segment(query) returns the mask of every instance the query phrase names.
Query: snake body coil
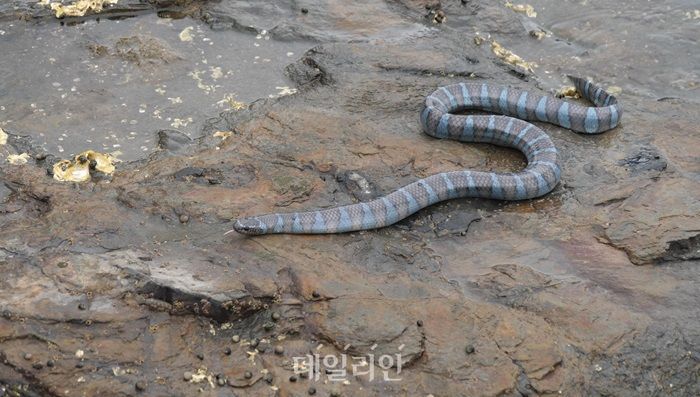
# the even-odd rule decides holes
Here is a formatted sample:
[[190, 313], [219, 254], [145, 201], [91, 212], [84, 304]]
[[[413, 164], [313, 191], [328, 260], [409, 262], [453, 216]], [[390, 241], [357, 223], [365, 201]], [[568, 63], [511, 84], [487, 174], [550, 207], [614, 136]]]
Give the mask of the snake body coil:
[[[514, 173], [500, 173], [465, 170], [439, 173], [409, 184], [385, 196], [370, 201], [314, 211], [260, 215], [237, 219], [233, 228], [240, 233], [254, 235], [275, 233], [316, 234], [346, 232], [379, 228], [393, 224], [426, 207], [443, 200], [464, 197], [478, 197], [505, 200], [523, 200], [541, 196], [551, 191], [559, 183], [560, 173], [556, 149], [548, 135], [538, 127], [523, 120], [540, 121], [558, 125], [581, 133], [596, 134], [617, 127], [622, 111], [614, 97], [592, 83], [580, 78], [570, 77], [580, 94], [596, 106], [588, 107], [564, 101], [555, 97], [533, 94], [526, 91], [483, 84], [463, 83], [440, 87], [426, 98], [420, 119], [424, 132], [431, 136], [469, 142], [481, 142], [515, 148], [526, 155], [528, 166], [521, 171]], [[469, 109], [477, 109], [503, 114], [499, 115], [459, 115], [454, 113]]]

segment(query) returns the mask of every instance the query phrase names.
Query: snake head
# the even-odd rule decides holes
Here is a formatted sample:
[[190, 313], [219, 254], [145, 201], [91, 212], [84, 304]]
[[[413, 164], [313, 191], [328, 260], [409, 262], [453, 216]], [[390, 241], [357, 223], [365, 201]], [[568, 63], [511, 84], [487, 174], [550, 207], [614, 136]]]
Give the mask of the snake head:
[[260, 219], [254, 218], [244, 218], [236, 220], [234, 224], [234, 230], [241, 234], [252, 235], [261, 235], [267, 233], [267, 228], [264, 223]]

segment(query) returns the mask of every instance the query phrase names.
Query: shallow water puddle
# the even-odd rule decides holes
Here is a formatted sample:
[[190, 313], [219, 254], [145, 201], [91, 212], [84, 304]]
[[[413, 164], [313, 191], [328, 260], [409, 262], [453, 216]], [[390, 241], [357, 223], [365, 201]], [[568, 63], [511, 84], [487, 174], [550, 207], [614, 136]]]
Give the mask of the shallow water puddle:
[[283, 69], [312, 45], [302, 42], [277, 42], [265, 32], [258, 35], [233, 31], [212, 31], [197, 20], [159, 18], [154, 14], [116, 21], [91, 19], [73, 26], [61, 26], [55, 21], [37, 24], [16, 21], [1, 23], [0, 62], [3, 77], [0, 81], [0, 126], [16, 133], [31, 135], [47, 151], [66, 159], [87, 149], [109, 152], [119, 151], [121, 160], [141, 158], [155, 148], [154, 134], [160, 129], [177, 129], [193, 137], [198, 136], [203, 121], [225, 110], [238, 109], [257, 99], [295, 93]]
[[[621, 86], [624, 92], [655, 98], [666, 97], [697, 98], [700, 85], [700, 76], [697, 72], [696, 55], [689, 52], [700, 36], [700, 23], [693, 16], [699, 2], [691, 0], [676, 0], [664, 2], [651, 2], [644, 0], [634, 0], [615, 2], [600, 0], [569, 1], [565, 6], [554, 6], [546, 0], [533, 0], [528, 2], [537, 10], [537, 18], [531, 19], [523, 16], [528, 24], [533, 26], [530, 34], [535, 37], [530, 40], [503, 38], [503, 45], [518, 53], [527, 54], [527, 58], [540, 65], [535, 74], [553, 88], [561, 84], [562, 74], [575, 72], [603, 80], [604, 84], [615, 84]], [[546, 38], [540, 32], [540, 28], [546, 33]]]

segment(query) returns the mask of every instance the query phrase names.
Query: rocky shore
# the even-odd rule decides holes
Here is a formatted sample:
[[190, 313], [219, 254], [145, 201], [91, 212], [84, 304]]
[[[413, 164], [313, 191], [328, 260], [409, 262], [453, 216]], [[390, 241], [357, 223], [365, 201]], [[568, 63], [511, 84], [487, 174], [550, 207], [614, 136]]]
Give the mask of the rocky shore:
[[[3, 127], [7, 139], [0, 151], [0, 396], [125, 396], [129, 395], [208, 396], [577, 396], [700, 396], [700, 149], [698, 77], [683, 67], [699, 60], [688, 43], [699, 28], [691, 7], [665, 16], [678, 19], [674, 39], [689, 52], [677, 54], [679, 68], [665, 74], [642, 63], [676, 49], [652, 38], [621, 37], [626, 23], [653, 31], [671, 23], [630, 7], [618, 21], [605, 1], [565, 2], [579, 16], [562, 23], [559, 14], [533, 2], [536, 18], [496, 1], [308, 1], [286, 2], [121, 1], [105, 9], [101, 15], [140, 18], [153, 13], [189, 18], [217, 32], [257, 35], [264, 31], [276, 42], [308, 42], [308, 50], [291, 58], [284, 72], [294, 85], [291, 95], [268, 97], [200, 122], [198, 136], [187, 136], [175, 128], [150, 131], [157, 149], [143, 158], [116, 164], [116, 172], [81, 183], [58, 182], [49, 173], [62, 154], [45, 151], [30, 132]], [[325, 207], [370, 199], [432, 173], [456, 169], [515, 170], [525, 166], [520, 153], [497, 147], [435, 140], [421, 133], [417, 117], [424, 97], [438, 86], [466, 80], [492, 82], [551, 94], [566, 84], [565, 74], [589, 76], [618, 92], [625, 113], [620, 127], [598, 136], [584, 136], [542, 123], [562, 154], [562, 182], [550, 195], [521, 203], [465, 199], [440, 203], [386, 229], [341, 235], [245, 237], [231, 232], [231, 218], [258, 213]], [[48, 8], [14, 0], [0, 13], [0, 25], [78, 23], [95, 15], [57, 20]], [[299, 357], [347, 358], [344, 378], [332, 380], [327, 368], [305, 373]], [[352, 374], [352, 356], [373, 361], [375, 379]], [[530, 71], [492, 48], [494, 42], [534, 65]], [[27, 161], [11, 164], [6, 158], [24, 153]]]

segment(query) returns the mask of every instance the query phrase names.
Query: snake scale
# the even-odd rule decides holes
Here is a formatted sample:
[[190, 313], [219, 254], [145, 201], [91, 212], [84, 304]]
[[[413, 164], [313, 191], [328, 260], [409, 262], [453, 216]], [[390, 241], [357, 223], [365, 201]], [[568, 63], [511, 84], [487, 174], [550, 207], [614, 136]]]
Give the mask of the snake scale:
[[[525, 120], [546, 122], [582, 133], [595, 134], [615, 128], [619, 123], [622, 111], [616, 99], [600, 87], [584, 79], [570, 76], [580, 94], [596, 106], [592, 107], [583, 106], [553, 97], [534, 94], [527, 91], [478, 83], [461, 83], [440, 87], [426, 98], [424, 107], [420, 114], [420, 122], [425, 133], [434, 137], [452, 139], [465, 142], [483, 142], [517, 149], [526, 156], [528, 164], [521, 172], [503, 173], [464, 170], [438, 173], [411, 183], [385, 196], [369, 201], [314, 211], [257, 215], [236, 220], [234, 228], [237, 232], [250, 235], [277, 233], [312, 234], [339, 233], [379, 228], [393, 224], [424, 208], [441, 201], [460, 197], [477, 197], [504, 200], [523, 200], [545, 195], [558, 184], [561, 172], [554, 144], [544, 131]], [[463, 115], [455, 114], [470, 109], [484, 110], [502, 115]]]

